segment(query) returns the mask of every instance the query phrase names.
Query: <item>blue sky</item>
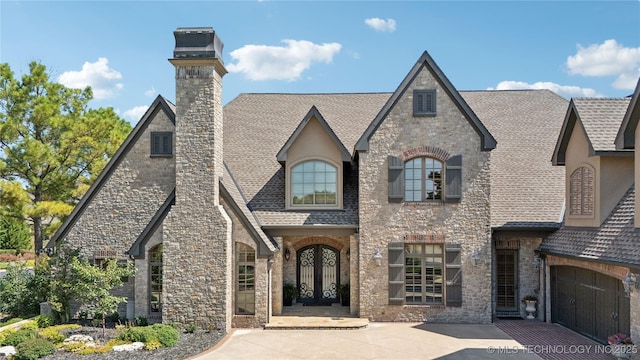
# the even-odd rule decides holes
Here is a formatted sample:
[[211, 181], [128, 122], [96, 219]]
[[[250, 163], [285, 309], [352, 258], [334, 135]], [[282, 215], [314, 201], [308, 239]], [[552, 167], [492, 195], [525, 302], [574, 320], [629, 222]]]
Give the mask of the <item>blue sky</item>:
[[622, 97], [631, 94], [640, 75], [640, 0], [610, 1], [243, 1], [0, 1], [0, 62], [8, 63], [18, 77], [28, 71], [28, 63], [34, 60], [46, 65], [53, 79], [71, 87], [92, 86], [95, 95], [90, 107], [112, 107], [124, 118], [135, 124], [159, 93], [173, 102], [175, 98], [174, 69], [168, 61], [175, 45], [173, 31], [179, 27], [213, 27], [224, 43], [223, 60], [229, 72], [224, 78], [223, 100], [225, 104], [242, 92], [307, 93], [336, 92], [393, 92], [423, 52], [427, 50], [458, 90], [548, 88], [567, 98], [590, 96]]

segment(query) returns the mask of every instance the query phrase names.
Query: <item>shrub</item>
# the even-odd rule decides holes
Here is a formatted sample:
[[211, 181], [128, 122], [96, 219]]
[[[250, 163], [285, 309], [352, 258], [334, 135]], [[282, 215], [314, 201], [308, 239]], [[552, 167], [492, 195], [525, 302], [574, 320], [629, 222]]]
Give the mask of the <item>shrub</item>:
[[148, 322], [146, 317], [138, 316], [136, 316], [134, 320], [135, 326], [148, 326]]
[[113, 323], [116, 323], [121, 319], [120, 316], [118, 312], [114, 312], [106, 317], [106, 320]]
[[36, 330], [29, 328], [21, 328], [17, 330], [10, 329], [5, 332], [5, 338], [3, 341], [2, 345], [9, 346], [16, 346], [28, 340], [36, 338], [37, 334]]
[[4, 278], [0, 278], [0, 313], [8, 314], [14, 316], [21, 316], [38, 313], [39, 308], [39, 299], [34, 295], [36, 290], [33, 286], [33, 276], [30, 269], [21, 264], [15, 264], [9, 266]]
[[0, 217], [0, 249], [12, 249], [16, 250], [27, 249], [31, 249], [32, 245], [31, 241], [32, 237], [28, 224], [22, 219], [4, 217]]
[[35, 318], [38, 327], [43, 329], [49, 327], [54, 324], [53, 323], [53, 317], [50, 315], [39, 315]]
[[56, 352], [56, 346], [52, 343], [45, 339], [35, 338], [26, 341], [16, 346], [16, 353], [13, 358], [17, 360], [34, 360], [52, 354]]
[[150, 327], [133, 327], [122, 329], [119, 333], [117, 338], [121, 340], [125, 340], [129, 342], [142, 342], [146, 343], [152, 340], [158, 340], [155, 331]]
[[160, 324], [153, 324], [155, 325], [143, 327], [134, 327], [122, 329], [119, 333], [117, 338], [121, 340], [126, 340], [130, 342], [140, 342], [147, 343], [151, 341], [157, 341], [165, 347], [172, 347], [176, 345], [179, 337], [179, 332], [174, 328], [168, 325]]
[[57, 329], [53, 327], [48, 327], [50, 328], [43, 329], [39, 331], [39, 336], [55, 344], [58, 344], [63, 342], [65, 338], [65, 335], [61, 334]]
[[157, 335], [157, 340], [165, 347], [171, 347], [175, 346], [179, 338], [179, 334], [177, 330], [171, 326], [163, 324], [155, 324], [151, 326], [151, 327]]
[[162, 344], [158, 341], [157, 340], [153, 340], [146, 343], [145, 342], [144, 350], [150, 351], [160, 349], [158, 348], [162, 348]]
[[195, 324], [190, 324], [185, 327], [185, 332], [189, 333], [193, 333], [195, 332], [197, 328]]

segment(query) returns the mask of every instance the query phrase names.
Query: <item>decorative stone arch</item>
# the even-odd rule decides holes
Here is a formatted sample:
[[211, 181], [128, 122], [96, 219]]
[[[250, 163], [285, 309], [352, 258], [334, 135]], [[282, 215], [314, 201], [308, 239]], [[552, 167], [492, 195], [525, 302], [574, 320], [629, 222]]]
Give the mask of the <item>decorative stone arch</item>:
[[314, 237], [309, 237], [299, 241], [292, 245], [293, 249], [297, 252], [300, 249], [306, 246], [316, 244], [320, 244], [330, 246], [340, 251], [342, 251], [345, 245], [338, 241], [334, 239], [328, 237], [320, 236], [312, 236]]
[[630, 269], [626, 267], [621, 266], [590, 261], [580, 260], [551, 255], [547, 255], [547, 262], [549, 266], [570, 266], [593, 271], [621, 280], [625, 278]]
[[426, 145], [422, 145], [405, 151], [400, 154], [399, 157], [401, 159], [405, 162], [414, 158], [419, 157], [430, 157], [438, 160], [444, 163], [452, 156], [445, 150], [434, 146]]

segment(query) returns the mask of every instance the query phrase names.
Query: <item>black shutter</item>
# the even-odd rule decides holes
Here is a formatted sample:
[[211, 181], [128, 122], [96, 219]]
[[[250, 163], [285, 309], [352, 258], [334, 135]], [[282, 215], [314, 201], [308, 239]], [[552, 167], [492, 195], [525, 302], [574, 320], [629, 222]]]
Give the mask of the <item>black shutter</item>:
[[451, 157], [446, 161], [445, 180], [445, 202], [460, 202], [462, 195], [462, 159], [461, 155], [456, 155]]
[[388, 201], [391, 203], [399, 203], [403, 201], [404, 197], [404, 161], [397, 157], [392, 156], [388, 156], [388, 181], [389, 185], [388, 194]]
[[462, 305], [462, 279], [461, 258], [460, 260], [461, 253], [460, 244], [446, 244], [445, 249], [445, 265], [446, 287], [446, 306], [453, 306], [458, 307]]
[[388, 244], [389, 266], [389, 305], [401, 305], [405, 303], [404, 282], [405, 275], [404, 274], [404, 243], [400, 242], [392, 242]]

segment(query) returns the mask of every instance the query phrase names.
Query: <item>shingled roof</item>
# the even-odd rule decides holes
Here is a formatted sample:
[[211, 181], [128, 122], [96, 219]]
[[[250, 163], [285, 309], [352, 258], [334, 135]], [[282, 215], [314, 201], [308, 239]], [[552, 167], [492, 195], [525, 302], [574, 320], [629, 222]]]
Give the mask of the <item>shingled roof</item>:
[[[247, 199], [250, 207], [262, 225], [268, 227], [313, 225], [358, 226], [357, 175], [353, 169], [344, 190], [344, 210], [313, 211], [285, 209], [285, 183], [284, 169], [275, 156], [312, 106], [316, 107], [346, 149], [353, 149], [356, 142], [393, 93], [359, 93], [355, 94], [242, 94], [224, 107], [224, 158]], [[549, 160], [567, 108], [567, 101], [551, 92], [544, 90], [520, 90], [516, 91], [461, 91], [460, 94], [497, 140], [499, 146], [491, 152], [492, 180], [491, 205], [492, 226], [515, 228], [559, 228], [564, 200], [564, 169], [551, 166]]]
[[580, 122], [584, 128], [590, 147], [590, 155], [601, 155], [607, 152], [620, 151], [615, 144], [617, 134], [630, 102], [630, 98], [573, 98], [570, 103], [565, 118], [563, 126], [558, 138], [552, 160], [555, 165], [564, 165], [565, 161], [565, 153], [576, 122]]
[[460, 92], [466, 101], [497, 140], [499, 146], [491, 152], [491, 223], [493, 228], [558, 228], [562, 220], [562, 213], [565, 196], [564, 168], [552, 166], [550, 159], [567, 109], [568, 101], [548, 90], [514, 90], [512, 91], [488, 91]]
[[345, 197], [342, 210], [313, 211], [285, 209], [285, 183], [284, 169], [276, 159], [276, 155], [314, 105], [348, 152], [354, 148], [355, 143], [390, 96], [390, 93], [351, 94], [242, 94], [224, 106], [224, 159], [247, 199], [249, 205], [263, 226], [292, 226], [315, 225], [349, 226], [354, 227], [358, 225], [357, 200], [357, 175], [352, 171], [344, 188]]
[[635, 190], [632, 186], [600, 227], [595, 228], [569, 227], [564, 227], [553, 234], [541, 244], [540, 249], [541, 253], [556, 255], [623, 265], [640, 267], [640, 231], [634, 227], [634, 214]]

